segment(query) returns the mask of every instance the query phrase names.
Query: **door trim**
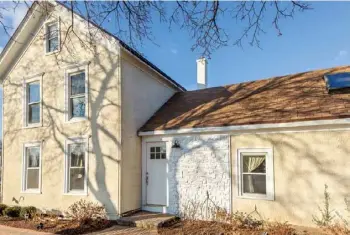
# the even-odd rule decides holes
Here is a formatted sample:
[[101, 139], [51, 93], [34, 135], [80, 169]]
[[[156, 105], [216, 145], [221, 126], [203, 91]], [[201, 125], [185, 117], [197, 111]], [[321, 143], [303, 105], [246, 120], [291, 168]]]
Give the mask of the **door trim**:
[[[161, 137], [157, 138], [156, 138], [148, 140], [143, 139], [142, 142], [142, 168], [141, 172], [142, 174], [141, 179], [142, 193], [141, 198], [142, 196], [142, 206], [141, 204], [142, 209], [149, 210], [154, 210], [158, 212], [166, 213], [167, 209], [169, 205], [169, 183], [167, 180], [166, 187], [166, 205], [147, 205], [147, 187], [146, 183], [147, 161], [147, 145], [150, 143], [157, 143], [161, 142], [165, 143], [166, 149], [166, 157], [168, 161], [169, 160], [169, 156], [171, 149], [171, 143], [170, 139], [165, 139]], [[166, 164], [166, 171], [168, 175], [169, 169], [169, 165], [167, 160]]]

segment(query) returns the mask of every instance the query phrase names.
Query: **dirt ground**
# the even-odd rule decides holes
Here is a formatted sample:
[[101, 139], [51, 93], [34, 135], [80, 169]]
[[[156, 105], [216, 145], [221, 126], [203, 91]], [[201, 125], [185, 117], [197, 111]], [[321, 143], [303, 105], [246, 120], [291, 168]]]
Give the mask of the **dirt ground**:
[[227, 235], [260, 235], [265, 234], [262, 232], [267, 232], [268, 235], [331, 235], [331, 233], [328, 233], [319, 228], [315, 228], [298, 226], [281, 224], [263, 229], [238, 229], [233, 226], [227, 224], [215, 222], [197, 221], [183, 221], [172, 226], [168, 228], [163, 228], [159, 229], [159, 234], [164, 235], [199, 235], [197, 234], [204, 235]]

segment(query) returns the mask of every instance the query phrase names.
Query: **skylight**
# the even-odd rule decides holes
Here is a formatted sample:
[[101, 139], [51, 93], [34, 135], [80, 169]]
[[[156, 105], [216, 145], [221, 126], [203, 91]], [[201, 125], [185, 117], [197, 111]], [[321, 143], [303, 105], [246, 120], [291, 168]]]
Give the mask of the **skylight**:
[[335, 90], [346, 88], [350, 88], [350, 72], [341, 72], [343, 73], [329, 74], [324, 76], [327, 86], [328, 91]]

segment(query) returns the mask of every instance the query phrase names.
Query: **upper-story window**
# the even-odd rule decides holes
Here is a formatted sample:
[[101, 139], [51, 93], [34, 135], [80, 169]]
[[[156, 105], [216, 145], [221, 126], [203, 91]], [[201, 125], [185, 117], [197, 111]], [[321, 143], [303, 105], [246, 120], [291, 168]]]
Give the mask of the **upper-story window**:
[[47, 23], [46, 26], [46, 53], [49, 53], [54, 52], [59, 50], [59, 25], [58, 21], [54, 21], [56, 22]]
[[40, 123], [40, 103], [41, 99], [40, 94], [40, 82], [38, 81], [30, 83], [27, 84], [28, 98], [28, 124]]
[[87, 116], [88, 90], [87, 71], [87, 66], [82, 66], [67, 71], [66, 74], [66, 114], [66, 121], [85, 120]]
[[24, 102], [23, 100], [24, 106], [23, 114], [24, 120], [23, 118], [23, 123], [25, 127], [37, 126], [41, 125], [42, 118], [42, 97], [41, 86], [42, 76], [38, 76], [33, 78], [25, 80], [24, 81], [24, 92], [23, 90], [24, 96]]

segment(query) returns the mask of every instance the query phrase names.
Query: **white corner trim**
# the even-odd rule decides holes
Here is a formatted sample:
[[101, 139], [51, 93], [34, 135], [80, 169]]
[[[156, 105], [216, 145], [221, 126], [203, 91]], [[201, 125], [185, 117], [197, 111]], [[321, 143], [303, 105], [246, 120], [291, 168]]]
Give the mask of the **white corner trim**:
[[137, 134], [140, 136], [165, 135], [180, 134], [206, 133], [207, 132], [240, 132], [256, 130], [262, 130], [275, 129], [286, 128], [309, 127], [321, 127], [326, 129], [328, 128], [332, 128], [336, 125], [348, 125], [345, 127], [350, 128], [350, 118], [346, 118], [342, 119], [322, 120], [309, 121], [305, 121], [285, 123], [263, 124], [242, 125], [219, 127], [192, 128], [169, 130], [141, 131]]

